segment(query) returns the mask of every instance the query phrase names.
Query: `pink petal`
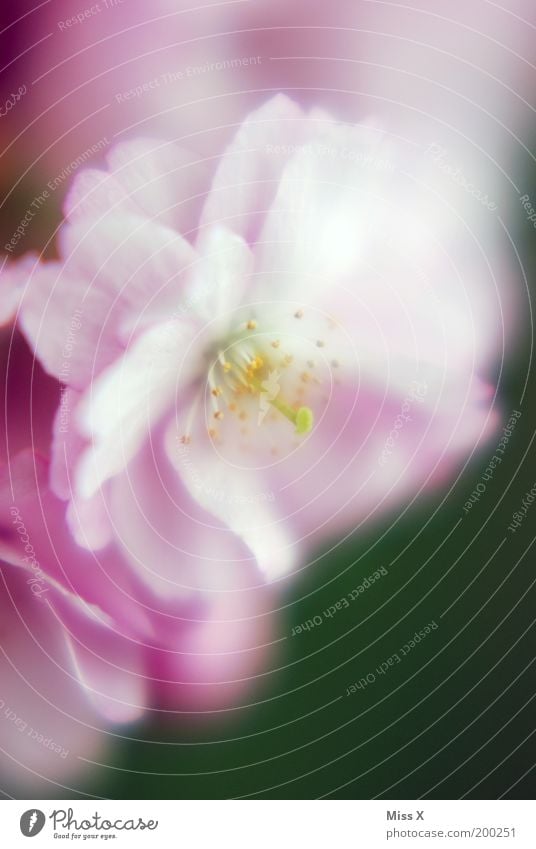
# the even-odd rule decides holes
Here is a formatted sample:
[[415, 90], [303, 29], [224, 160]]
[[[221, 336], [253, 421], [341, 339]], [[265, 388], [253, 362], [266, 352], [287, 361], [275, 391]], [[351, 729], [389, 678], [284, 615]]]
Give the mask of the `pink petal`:
[[[47, 462], [27, 451], [14, 458], [8, 467], [0, 469], [0, 523], [3, 559], [20, 569], [32, 569], [46, 585], [48, 580], [60, 587], [73, 598], [78, 597], [82, 603], [95, 606], [103, 611], [103, 622], [112, 619], [125, 635], [148, 635], [152, 633], [148, 612], [150, 593], [138, 581], [119, 551], [110, 547], [103, 552], [89, 553], [77, 545], [65, 521], [66, 505], [51, 492], [48, 482], [49, 471]], [[30, 541], [30, 549], [26, 550], [17, 528], [17, 513], [12, 513], [13, 509], [18, 512]]]
[[75, 489], [84, 498], [90, 498], [104, 481], [121, 472], [135, 454], [166, 411], [172, 404], [176, 392], [185, 392], [200, 366], [195, 356], [185, 357], [194, 331], [186, 322], [178, 320], [155, 326], [138, 337], [125, 353], [95, 381], [82, 398], [76, 412], [76, 418], [79, 430], [91, 443], [81, 455], [76, 474]]
[[45, 600], [36, 596], [27, 581], [28, 575], [15, 567], [2, 567], [0, 571], [2, 634], [0, 640], [0, 674], [2, 682], [2, 697], [0, 701], [0, 758], [3, 791], [19, 797], [24, 793], [33, 796], [54, 793], [54, 787], [75, 787], [80, 776], [88, 767], [81, 758], [98, 759], [106, 743], [106, 735], [99, 730], [102, 721], [94, 711], [80, 688], [66, 647], [62, 628]]
[[114, 176], [104, 171], [89, 168], [83, 170], [75, 176], [65, 200], [63, 210], [66, 218], [72, 221], [88, 218], [98, 220], [105, 218], [109, 220], [122, 213], [135, 213], [139, 211], [129, 197], [125, 189]]
[[58, 616], [65, 630], [65, 636], [77, 676], [84, 692], [97, 711], [109, 722], [116, 723], [132, 722], [140, 718], [145, 709], [148, 697], [145, 673], [143, 646], [133, 639], [114, 633], [113, 628], [87, 621], [87, 616], [82, 624], [73, 617], [72, 613], [67, 613], [64, 608]]
[[37, 260], [36, 256], [32, 254], [27, 254], [20, 259], [11, 262], [4, 257], [0, 273], [0, 326], [11, 323], [16, 317], [18, 311], [23, 290], [26, 280]]
[[64, 227], [61, 234], [62, 253], [65, 257], [64, 264], [52, 263], [34, 268], [29, 278], [21, 308], [22, 328], [45, 368], [63, 382], [80, 389], [120, 354], [125, 338], [136, 328], [169, 316], [180, 304], [184, 276], [196, 257], [191, 247], [176, 234], [158, 225], [130, 215], [119, 215], [111, 222], [84, 219]]
[[258, 474], [254, 468], [244, 469], [228, 464], [219, 453], [217, 444], [209, 437], [204, 419], [204, 410], [200, 410], [194, 419], [191, 441], [187, 446], [180, 446], [180, 436], [185, 430], [184, 420], [191, 417], [187, 412], [169, 427], [166, 436], [166, 449], [169, 457], [191, 497], [209, 514], [215, 517], [243, 542], [252, 553], [263, 578], [272, 579], [289, 573], [295, 566], [300, 553], [298, 546], [294, 544], [292, 529], [283, 527], [278, 521], [279, 516], [273, 493], [265, 485], [262, 474]]
[[306, 137], [306, 119], [300, 108], [286, 96], [279, 94], [249, 115], [241, 126], [232, 142], [224, 153], [215, 175], [201, 218], [201, 228], [217, 223], [229, 227], [249, 241], [253, 241], [261, 226], [262, 216], [269, 207], [277, 189], [277, 183], [288, 157], [288, 148], [302, 144]]

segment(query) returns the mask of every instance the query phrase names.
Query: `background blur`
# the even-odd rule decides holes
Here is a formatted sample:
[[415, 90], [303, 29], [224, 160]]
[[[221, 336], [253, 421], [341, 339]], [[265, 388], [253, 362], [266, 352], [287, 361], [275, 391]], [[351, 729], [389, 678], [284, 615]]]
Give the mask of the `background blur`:
[[[504, 256], [510, 272], [501, 285], [519, 315], [497, 378], [505, 426], [513, 410], [521, 411], [504, 460], [469, 513], [462, 509], [494, 453], [493, 442], [442, 495], [420, 499], [383, 524], [325, 547], [281, 602], [278, 626], [279, 648], [248, 702], [214, 717], [156, 714], [152, 720], [112, 736], [106, 759], [85, 781], [64, 792], [70, 799], [87, 794], [121, 798], [319, 797], [386, 798], [533, 798], [536, 770], [534, 645], [536, 506], [514, 535], [506, 529], [536, 479], [534, 417], [536, 389], [531, 371], [535, 231], [520, 200], [527, 194], [536, 208], [536, 166], [533, 158], [536, 8], [530, 0], [413, 0], [409, 3], [358, 0], [321, 3], [303, 0], [236, 0], [222, 3], [188, 0], [44, 0], [11, 0], [0, 9], [0, 110], [15, 91], [21, 94], [15, 106], [0, 117], [0, 245], [10, 239], [31, 201], [55, 183], [17, 248], [17, 255], [32, 250], [54, 256], [53, 234], [61, 218], [61, 203], [80, 157], [95, 166], [116, 140], [142, 135], [172, 139], [206, 156], [217, 155], [247, 111], [282, 90], [306, 106], [321, 106], [343, 121], [372, 119], [406, 143], [423, 149], [435, 144], [499, 207], [490, 227], [496, 275], [501, 277]], [[329, 618], [322, 613], [381, 566], [387, 572], [350, 607]], [[438, 626], [398, 664], [382, 675], [376, 671], [420, 630], [433, 621]], [[25, 406], [4, 365], [2, 378], [14, 403]], [[320, 615], [323, 624], [292, 636], [294, 627]], [[369, 675], [369, 683], [347, 697], [347, 687]]]

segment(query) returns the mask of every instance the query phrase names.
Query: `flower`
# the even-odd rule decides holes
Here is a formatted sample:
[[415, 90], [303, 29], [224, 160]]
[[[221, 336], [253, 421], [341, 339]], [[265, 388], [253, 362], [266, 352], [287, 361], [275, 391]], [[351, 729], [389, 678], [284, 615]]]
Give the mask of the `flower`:
[[[63, 386], [55, 420], [48, 481], [50, 508], [63, 524], [63, 512], [80, 553], [49, 564], [56, 581], [108, 616], [125, 652], [127, 680], [137, 682], [131, 705], [220, 703], [205, 685], [209, 679], [227, 706], [264, 661], [271, 642], [269, 586], [307, 565], [307, 557], [328, 535], [349, 531], [399, 505], [404, 509], [423, 488], [446, 481], [494, 428], [493, 392], [486, 378], [497, 352], [497, 319], [481, 267], [466, 259], [463, 226], [434, 193], [434, 164], [414, 162], [371, 123], [348, 127], [318, 109], [307, 113], [280, 94], [248, 116], [216, 166], [171, 144], [137, 139], [120, 144], [107, 155], [108, 170], [89, 169], [77, 175], [65, 204], [66, 221], [59, 232], [60, 261], [34, 264], [19, 296], [18, 324], [43, 368]], [[4, 272], [9, 285], [20, 287], [20, 267]], [[95, 654], [109, 663], [105, 644]], [[449, 250], [464, 260], [460, 269]]]

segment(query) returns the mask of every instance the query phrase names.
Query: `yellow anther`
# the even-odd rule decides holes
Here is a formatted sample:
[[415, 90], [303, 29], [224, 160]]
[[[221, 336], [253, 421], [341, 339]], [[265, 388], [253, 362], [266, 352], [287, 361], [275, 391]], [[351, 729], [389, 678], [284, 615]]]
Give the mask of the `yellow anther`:
[[280, 347], [280, 340], [274, 340], [271, 342], [271, 346], [276, 349]]
[[222, 420], [224, 417], [224, 413], [221, 411], [216, 411], [214, 414], [214, 418], [218, 420]]
[[255, 330], [257, 327], [257, 322], [254, 320], [252, 319], [247, 322], [246, 326], [248, 330]]
[[220, 387], [214, 387], [212, 390], [212, 395], [215, 397], [219, 397], [222, 395], [222, 391]]

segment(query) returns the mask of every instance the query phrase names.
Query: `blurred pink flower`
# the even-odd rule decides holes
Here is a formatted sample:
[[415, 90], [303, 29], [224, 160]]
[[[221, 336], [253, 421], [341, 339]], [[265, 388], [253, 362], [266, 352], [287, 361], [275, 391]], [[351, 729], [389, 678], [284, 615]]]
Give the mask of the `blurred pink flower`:
[[2, 694], [0, 701], [0, 758], [3, 792], [17, 794], [49, 781], [48, 791], [58, 782], [70, 782], [86, 766], [80, 757], [93, 758], [103, 747], [103, 738], [99, 731], [99, 716], [82, 691], [74, 655], [70, 650], [70, 640], [80, 638], [80, 626], [84, 621], [83, 637], [88, 657], [105, 629], [77, 597], [50, 579], [41, 568], [34, 547], [33, 528], [36, 511], [33, 457], [28, 453], [20, 455], [10, 470], [17, 478], [16, 488], [20, 495], [17, 505], [13, 503], [7, 473], [3, 473], [0, 482], [0, 506], [2, 517], [0, 549], [0, 578], [2, 585], [0, 600], [2, 629], [0, 663]]

